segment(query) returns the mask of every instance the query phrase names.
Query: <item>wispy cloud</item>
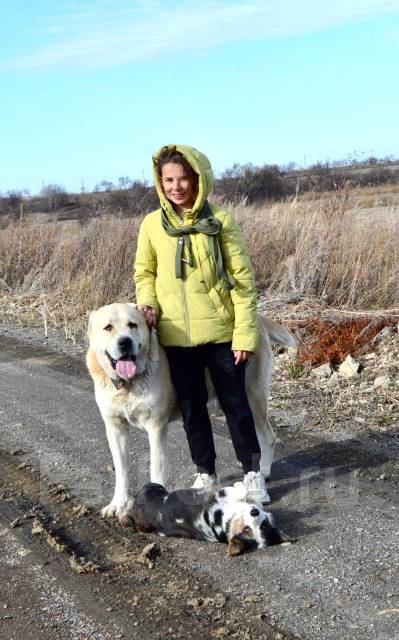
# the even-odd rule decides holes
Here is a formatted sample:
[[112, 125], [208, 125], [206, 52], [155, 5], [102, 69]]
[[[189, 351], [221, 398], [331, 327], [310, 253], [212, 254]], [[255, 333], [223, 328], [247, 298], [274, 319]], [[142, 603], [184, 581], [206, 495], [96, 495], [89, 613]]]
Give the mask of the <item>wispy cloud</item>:
[[135, 0], [93, 0], [84, 2], [69, 2], [64, 4], [62, 13], [51, 16], [43, 16], [35, 27], [40, 29], [44, 45], [20, 57], [16, 55], [13, 59], [0, 63], [1, 68], [26, 69], [61, 67], [94, 67], [98, 68], [159, 57], [168, 53], [187, 52], [212, 48], [222, 44], [312, 32], [393, 12], [399, 13], [399, 0], [302, 0]]

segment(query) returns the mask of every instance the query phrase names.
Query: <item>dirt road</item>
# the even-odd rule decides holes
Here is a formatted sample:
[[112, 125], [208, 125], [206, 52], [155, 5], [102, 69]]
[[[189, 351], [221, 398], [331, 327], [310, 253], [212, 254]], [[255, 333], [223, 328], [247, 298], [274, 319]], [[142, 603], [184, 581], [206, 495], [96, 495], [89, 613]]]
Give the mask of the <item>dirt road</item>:
[[[102, 423], [82, 360], [31, 346], [3, 336], [0, 340], [0, 430], [1, 441], [0, 536], [0, 627], [3, 640], [18, 638], [98, 639], [119, 638], [241, 638], [343, 640], [369, 639], [390, 640], [399, 637], [398, 520], [398, 448], [368, 448], [357, 438], [327, 439], [318, 429], [301, 431], [300, 424], [286, 437], [284, 427], [279, 430], [280, 441], [270, 489], [273, 512], [286, 532], [299, 538], [299, 543], [231, 559], [226, 556], [226, 546], [137, 534], [97, 517], [99, 508], [110, 500], [113, 484], [113, 472]], [[193, 471], [181, 425], [175, 422], [169, 430], [170, 486], [187, 486]], [[131, 431], [132, 489], [148, 479], [149, 448], [144, 433]], [[215, 429], [220, 474], [224, 480], [239, 478], [239, 469], [222, 421], [217, 418]], [[144, 546], [155, 541], [161, 549], [152, 569], [140, 554]], [[289, 411], [283, 419], [295, 422]]]

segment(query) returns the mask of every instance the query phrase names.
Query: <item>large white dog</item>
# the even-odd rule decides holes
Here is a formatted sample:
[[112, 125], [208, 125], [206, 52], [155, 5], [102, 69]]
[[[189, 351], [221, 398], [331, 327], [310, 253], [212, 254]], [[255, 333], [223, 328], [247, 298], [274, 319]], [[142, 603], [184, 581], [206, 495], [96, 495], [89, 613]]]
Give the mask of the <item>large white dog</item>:
[[[115, 303], [101, 308], [90, 313], [88, 330], [89, 346], [87, 354], [87, 366], [94, 382], [96, 400], [105, 424], [107, 436], [112, 455], [115, 472], [115, 491], [111, 503], [102, 509], [102, 517], [123, 516], [128, 504], [129, 494], [127, 437], [129, 424], [145, 430], [148, 434], [150, 446], [150, 481], [165, 485], [166, 473], [166, 439], [168, 422], [178, 415], [174, 390], [171, 381], [166, 354], [158, 342], [156, 331], [148, 329], [145, 319], [134, 304]], [[285, 328], [270, 320], [260, 318], [260, 344], [257, 352], [250, 361], [246, 371], [246, 388], [255, 423], [257, 434], [261, 449], [261, 471], [266, 477], [270, 475], [276, 437], [267, 416], [267, 401], [271, 379], [273, 358], [270, 340], [292, 347], [295, 343], [292, 335]], [[210, 399], [212, 393], [210, 384]]]

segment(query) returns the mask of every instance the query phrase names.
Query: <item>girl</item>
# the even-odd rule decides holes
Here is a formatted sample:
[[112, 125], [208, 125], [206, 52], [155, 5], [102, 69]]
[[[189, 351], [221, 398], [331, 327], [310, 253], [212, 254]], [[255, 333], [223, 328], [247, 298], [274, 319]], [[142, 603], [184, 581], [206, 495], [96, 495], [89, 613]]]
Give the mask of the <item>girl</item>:
[[194, 148], [183, 145], [167, 145], [154, 156], [154, 180], [161, 207], [144, 218], [139, 232], [135, 268], [135, 277], [137, 301], [150, 326], [157, 326], [158, 338], [166, 351], [193, 462], [197, 468], [194, 488], [208, 488], [217, 483], [215, 464], [216, 455], [211, 425], [207, 409], [207, 392], [204, 369], [209, 371], [220, 405], [225, 414], [236, 455], [242, 465], [245, 485], [253, 499], [263, 502], [269, 501], [264, 479], [259, 470], [260, 449], [245, 389], [245, 366], [258, 345], [258, 327], [256, 307], [256, 293], [252, 268], [239, 228], [231, 214], [217, 206], [209, 204], [206, 198], [212, 189], [214, 180], [211, 166], [207, 157]]

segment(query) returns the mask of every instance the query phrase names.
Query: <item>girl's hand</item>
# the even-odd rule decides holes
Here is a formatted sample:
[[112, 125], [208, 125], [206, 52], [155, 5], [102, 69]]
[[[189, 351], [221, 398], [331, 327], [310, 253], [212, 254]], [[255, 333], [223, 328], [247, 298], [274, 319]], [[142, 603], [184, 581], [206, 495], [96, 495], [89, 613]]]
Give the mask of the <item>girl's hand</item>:
[[157, 320], [156, 314], [155, 310], [151, 307], [146, 305], [138, 305], [137, 309], [138, 308], [144, 316], [146, 320], [148, 327], [155, 327]]
[[235, 358], [235, 365], [237, 365], [243, 362], [247, 361], [253, 356], [253, 352], [240, 350], [235, 350], [233, 351]]

